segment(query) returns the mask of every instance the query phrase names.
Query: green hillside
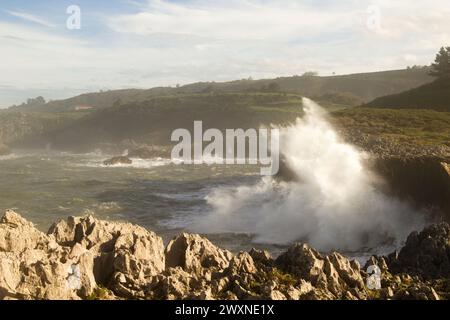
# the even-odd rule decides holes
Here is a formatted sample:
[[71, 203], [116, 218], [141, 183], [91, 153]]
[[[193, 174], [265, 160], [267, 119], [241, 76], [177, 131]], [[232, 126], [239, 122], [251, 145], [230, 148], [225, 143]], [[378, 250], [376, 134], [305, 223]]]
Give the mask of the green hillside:
[[407, 145], [420, 147], [439, 146], [445, 146], [450, 147], [450, 112], [441, 112], [432, 110], [416, 109], [398, 109], [358, 107], [335, 111], [331, 114], [333, 123], [344, 132], [346, 137], [351, 141], [357, 142], [365, 137], [372, 137], [372, 140], [382, 140], [391, 142], [399, 146], [403, 146]]
[[145, 101], [122, 104], [96, 111], [55, 130], [47, 131], [43, 134], [16, 141], [16, 145], [37, 146], [42, 146], [49, 143], [56, 149], [81, 150], [91, 149], [101, 144], [108, 143], [116, 143], [130, 139], [151, 144], [169, 144], [171, 132], [178, 128], [192, 128], [194, 120], [202, 120], [205, 127], [211, 127], [220, 129], [231, 128], [257, 128], [263, 125], [290, 123], [302, 115], [301, 102], [302, 97], [296, 94], [276, 93], [205, 93], [203, 94], [189, 94], [174, 96], [155, 97]]
[[253, 80], [249, 79], [226, 82], [201, 82], [178, 87], [159, 87], [146, 90], [138, 89], [115, 90], [85, 94], [68, 99], [49, 102], [45, 104], [29, 106], [25, 105], [12, 108], [21, 111], [61, 112], [74, 111], [78, 108], [89, 107], [93, 109], [101, 109], [113, 106], [114, 103], [121, 104], [145, 101], [160, 96], [172, 96], [196, 93], [236, 93], [253, 92], [257, 93], [278, 92], [286, 92], [304, 95], [323, 103], [348, 106], [349, 105], [356, 106], [378, 97], [396, 93], [411, 89], [432, 81], [427, 68], [417, 68], [413, 69], [325, 77], [315, 76], [304, 76], [282, 77], [274, 79]]
[[241, 80], [223, 83], [216, 83], [212, 82], [191, 84], [180, 88], [185, 91], [196, 92], [201, 92], [205, 90], [213, 90], [229, 92], [250, 91], [256, 91], [268, 86], [272, 83], [276, 83], [282, 91], [299, 93], [317, 100], [330, 101], [330, 97], [334, 95], [347, 96], [359, 101], [369, 101], [377, 97], [389, 94], [401, 92], [424, 84], [433, 80], [428, 74], [428, 68], [411, 69], [377, 72], [324, 77], [316, 76], [304, 76], [282, 77], [274, 79], [260, 80]]
[[444, 111], [450, 111], [450, 78], [442, 78], [414, 89], [394, 95], [390, 95], [378, 98], [366, 105], [367, 107], [396, 108], [430, 109]]
[[[303, 115], [301, 107], [302, 96], [296, 94], [274, 93], [203, 93], [160, 97], [155, 97], [146, 101], [128, 103], [92, 112], [87, 112], [81, 117], [76, 113], [34, 113], [34, 117], [29, 120], [32, 125], [19, 140], [16, 136], [14, 146], [43, 147], [50, 143], [54, 149], [85, 151], [117, 145], [120, 150], [122, 142], [132, 140], [138, 143], [161, 145], [170, 145], [170, 136], [173, 130], [179, 128], [192, 129], [194, 120], [202, 120], [205, 128], [217, 128], [223, 130], [227, 128], [257, 128], [261, 126], [278, 125], [288, 125]], [[358, 107], [340, 108], [333, 105], [329, 108], [330, 120], [341, 132], [348, 141], [365, 147], [370, 145], [372, 140], [381, 140], [401, 146], [450, 146], [450, 112], [441, 112], [430, 110], [374, 108], [364, 108]]]
[[[194, 120], [202, 120], [205, 127], [222, 128], [256, 128], [273, 124], [280, 125], [291, 123], [302, 114], [301, 103], [303, 95], [311, 97], [329, 110], [331, 121], [340, 129], [348, 140], [357, 144], [368, 136], [381, 138], [393, 143], [432, 146], [448, 145], [450, 122], [450, 113], [427, 110], [410, 110], [416, 106], [404, 104], [411, 109], [397, 110], [385, 108], [373, 108], [375, 102], [389, 97], [378, 99], [369, 104], [371, 108], [351, 107], [361, 104], [362, 97], [425, 83], [431, 79], [424, 68], [332, 77], [319, 77], [309, 76], [282, 78], [270, 80], [243, 80], [224, 83], [199, 83], [176, 88], [155, 88], [147, 90], [121, 90], [87, 94], [61, 101], [55, 101], [40, 105], [16, 107], [0, 113], [0, 141], [16, 147], [30, 147], [41, 148], [50, 144], [54, 149], [85, 151], [121, 144], [125, 140], [157, 145], [169, 145], [171, 132], [178, 128], [192, 128]], [[428, 92], [430, 101], [450, 101], [445, 99], [449, 92], [446, 82], [433, 82], [395, 96], [404, 96], [419, 92], [413, 100], [427, 99], [423, 92]], [[389, 103], [382, 100], [381, 107], [390, 107]]]

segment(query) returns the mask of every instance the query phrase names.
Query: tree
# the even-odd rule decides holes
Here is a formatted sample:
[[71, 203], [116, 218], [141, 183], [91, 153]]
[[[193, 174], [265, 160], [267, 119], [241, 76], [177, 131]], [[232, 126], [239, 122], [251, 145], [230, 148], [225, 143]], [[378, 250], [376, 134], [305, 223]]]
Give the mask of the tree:
[[41, 96], [39, 96], [35, 98], [31, 98], [27, 99], [26, 105], [31, 106], [37, 106], [42, 105], [46, 103], [45, 99]]
[[442, 47], [439, 52], [436, 56], [435, 63], [432, 64], [432, 70], [430, 73], [430, 75], [440, 78], [446, 77], [450, 77], [450, 47]]

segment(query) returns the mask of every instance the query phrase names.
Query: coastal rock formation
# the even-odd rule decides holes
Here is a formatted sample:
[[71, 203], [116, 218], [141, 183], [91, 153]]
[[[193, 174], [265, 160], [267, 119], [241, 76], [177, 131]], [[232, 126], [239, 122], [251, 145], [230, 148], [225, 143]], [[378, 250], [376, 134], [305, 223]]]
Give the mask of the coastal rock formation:
[[378, 292], [371, 292], [372, 294], [377, 293], [379, 298], [389, 299], [422, 300], [431, 300], [450, 299], [450, 227], [447, 223], [443, 222], [442, 223], [430, 226], [426, 228], [421, 232], [414, 232], [409, 235], [403, 248], [398, 252], [394, 252], [386, 257], [372, 257], [366, 262], [365, 270], [371, 265], [378, 266], [381, 273], [381, 280], [382, 289]]
[[410, 234], [404, 246], [398, 253], [394, 253], [389, 256], [387, 261], [390, 269], [397, 273], [405, 273], [419, 276], [430, 279], [443, 278], [450, 278], [450, 225], [447, 223], [441, 223], [425, 228], [421, 233], [415, 232]]
[[[320, 299], [416, 299], [427, 300], [450, 299], [449, 257], [450, 235], [449, 224], [443, 223], [429, 227], [420, 233], [412, 233], [401, 250], [386, 257], [371, 256], [362, 270], [356, 260], [350, 260], [336, 252], [325, 255], [304, 244], [294, 244], [276, 259], [272, 258], [268, 252], [254, 249], [249, 252], [241, 252], [235, 255], [214, 245], [206, 238], [199, 235], [184, 233], [176, 237], [164, 248], [162, 239], [144, 228], [127, 223], [97, 220], [94, 216], [70, 217], [52, 225], [47, 234], [38, 230], [28, 221], [9, 209], [0, 220], [0, 299], [231, 299], [262, 299], [285, 300]], [[369, 286], [374, 266], [378, 267], [378, 287]]]
[[99, 221], [90, 216], [79, 218], [72, 218], [54, 224], [47, 234], [40, 232], [30, 223], [13, 211], [7, 211], [0, 222], [0, 298], [43, 299], [73, 299], [88, 298], [100, 286], [112, 288], [125, 297], [134, 297], [135, 291], [141, 291], [143, 286], [147, 285], [148, 279], [164, 270], [164, 249], [162, 239], [146, 229], [126, 223]]
[[406, 199], [420, 208], [433, 208], [432, 212], [438, 217], [442, 216], [450, 223], [450, 181], [450, 172], [448, 164], [450, 161], [450, 156], [417, 156], [408, 158], [400, 157], [378, 157], [373, 161], [374, 171], [384, 179], [387, 183], [387, 192], [396, 196], [402, 199]]
[[354, 297], [361, 299], [366, 298], [364, 281], [361, 272], [359, 263], [355, 260], [350, 261], [339, 253], [333, 253], [327, 256], [323, 256], [318, 252], [310, 247], [306, 244], [295, 244], [287, 250], [287, 252], [278, 257], [275, 262], [278, 268], [282, 271], [310, 282], [313, 286], [322, 290], [328, 295], [334, 295], [335, 298], [340, 299]]
[[64, 248], [58, 245], [53, 238], [35, 229], [33, 225], [14, 212], [8, 210], [0, 221], [0, 298], [31, 299], [77, 299], [85, 297], [96, 287], [92, 271], [87, 265], [92, 262], [93, 257], [88, 255], [80, 255], [76, 257], [70, 257], [70, 248]]
[[92, 216], [77, 218], [69, 217], [67, 221], [63, 220], [51, 226], [48, 233], [62, 246], [71, 247], [77, 251], [85, 250], [93, 254], [95, 258], [93, 269], [94, 276], [98, 284], [113, 288], [123, 296], [128, 297], [133, 297], [137, 291], [141, 291], [147, 284], [149, 278], [163, 271], [165, 267], [164, 247], [162, 239], [155, 234], [141, 227], [126, 223], [102, 221], [96, 219]]
[[132, 164], [132, 160], [125, 156], [118, 156], [110, 159], [105, 160], [103, 163], [105, 166], [110, 166], [120, 164]]
[[209, 240], [198, 235], [184, 233], [170, 241], [166, 249], [166, 267], [179, 267], [188, 272], [198, 274], [203, 274], [205, 270], [212, 269], [221, 271], [227, 267], [232, 257], [231, 252], [218, 248], [212, 244]]
[[443, 217], [450, 223], [450, 176], [450, 145], [439, 145], [421, 146], [405, 141], [400, 142], [375, 134], [369, 134], [357, 129], [342, 128], [341, 134], [346, 141], [358, 147], [369, 154], [368, 167], [386, 182], [382, 185], [387, 193], [408, 201], [433, 213], [435, 217]]

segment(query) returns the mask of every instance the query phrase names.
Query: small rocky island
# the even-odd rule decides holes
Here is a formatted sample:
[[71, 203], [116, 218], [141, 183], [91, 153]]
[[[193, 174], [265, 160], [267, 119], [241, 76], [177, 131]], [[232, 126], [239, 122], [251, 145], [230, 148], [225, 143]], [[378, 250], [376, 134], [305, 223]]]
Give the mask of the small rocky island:
[[[372, 257], [363, 268], [356, 260], [349, 260], [337, 252], [326, 255], [320, 253], [306, 244], [295, 244], [274, 260], [267, 252], [254, 249], [234, 255], [229, 251], [218, 248], [207, 239], [198, 235], [184, 233], [175, 238], [165, 247], [161, 237], [141, 227], [127, 223], [97, 220], [94, 216], [74, 217], [54, 223], [46, 234], [35, 228], [33, 224], [9, 209], [0, 220], [0, 299], [273, 299], [277, 300], [340, 299], [356, 300], [377, 299], [409, 299], [434, 300], [450, 298], [450, 227], [446, 222], [430, 226], [419, 233], [412, 233], [401, 250], [384, 257]], [[368, 275], [365, 271], [369, 265], [376, 265], [381, 273], [380, 289], [368, 289], [367, 284]]]
[[132, 164], [132, 160], [125, 156], [117, 156], [112, 158], [111, 158], [104, 161], [102, 165], [109, 166], [117, 165], [121, 164], [125, 164], [127, 165]]

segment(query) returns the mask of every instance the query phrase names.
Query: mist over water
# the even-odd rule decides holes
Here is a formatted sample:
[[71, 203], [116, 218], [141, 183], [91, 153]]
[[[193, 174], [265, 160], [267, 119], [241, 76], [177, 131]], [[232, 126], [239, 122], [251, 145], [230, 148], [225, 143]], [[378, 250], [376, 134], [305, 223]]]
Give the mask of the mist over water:
[[422, 215], [406, 203], [386, 195], [377, 189], [377, 185], [373, 176], [364, 165], [365, 154], [341, 140], [337, 133], [325, 119], [325, 112], [319, 105], [308, 99], [304, 99], [303, 104], [305, 115], [304, 119], [298, 119], [295, 125], [280, 130], [280, 146], [287, 165], [296, 178], [286, 182], [272, 177], [262, 177], [256, 184], [233, 187], [217, 187], [206, 198], [213, 211], [194, 222], [194, 229], [201, 232], [239, 232], [255, 234], [254, 242], [277, 244], [285, 244], [296, 241], [304, 241], [321, 250], [331, 250], [335, 249], [354, 251], [388, 245], [399, 245], [411, 231], [419, 229], [425, 224]]
[[337, 249], [358, 255], [385, 253], [404, 240], [411, 230], [420, 230], [424, 223], [421, 215], [406, 204], [385, 195], [377, 189], [378, 182], [364, 166], [365, 154], [342, 141], [326, 120], [326, 112], [308, 99], [303, 104], [306, 115], [294, 125], [280, 130], [280, 145], [288, 170], [282, 170], [282, 177], [260, 177], [258, 166], [240, 165], [177, 165], [166, 159], [157, 158], [147, 160], [133, 159], [132, 165], [104, 166], [103, 161], [114, 155], [98, 152], [78, 154], [48, 150], [14, 150], [14, 154], [0, 158], [0, 211], [13, 208], [35, 223], [43, 232], [56, 220], [72, 215], [80, 215], [90, 212], [103, 219], [124, 220], [143, 226], [157, 233], [167, 240], [185, 230], [204, 233], [219, 246], [235, 251], [248, 250], [254, 246], [269, 250], [274, 254], [294, 241], [304, 241], [323, 251]]

